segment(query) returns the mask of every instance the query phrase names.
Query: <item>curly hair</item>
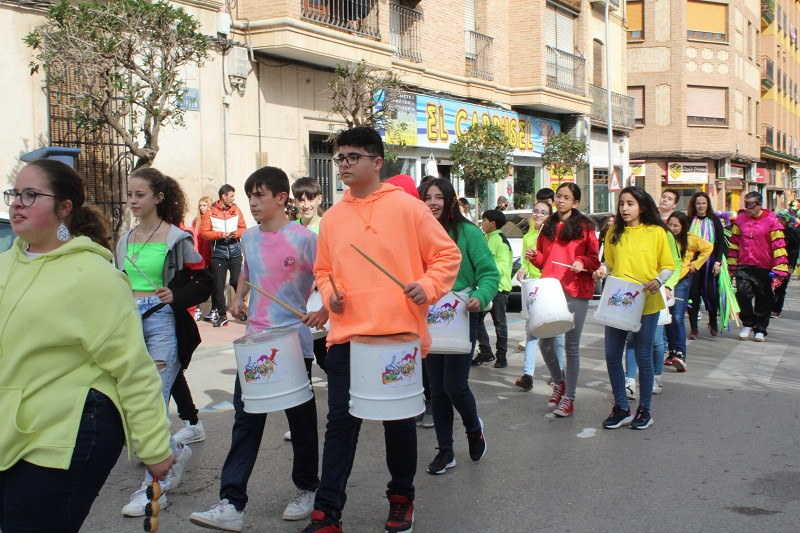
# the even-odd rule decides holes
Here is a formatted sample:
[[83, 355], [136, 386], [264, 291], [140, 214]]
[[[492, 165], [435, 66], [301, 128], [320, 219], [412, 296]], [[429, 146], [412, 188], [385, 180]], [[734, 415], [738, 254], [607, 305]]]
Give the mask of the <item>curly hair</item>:
[[147, 181], [150, 188], [156, 196], [163, 193], [163, 200], [156, 205], [156, 211], [159, 218], [172, 225], [179, 226], [187, 210], [185, 195], [177, 181], [158, 170], [152, 167], [145, 167], [137, 170], [131, 174], [129, 179], [138, 178]]

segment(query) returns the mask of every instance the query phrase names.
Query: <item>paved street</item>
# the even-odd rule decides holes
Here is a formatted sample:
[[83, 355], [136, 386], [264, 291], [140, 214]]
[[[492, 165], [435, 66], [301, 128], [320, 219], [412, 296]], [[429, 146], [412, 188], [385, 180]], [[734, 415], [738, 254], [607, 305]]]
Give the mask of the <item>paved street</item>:
[[[596, 302], [592, 305], [583, 334], [582, 361], [575, 415], [565, 419], [554, 418], [545, 406], [550, 391], [541, 359], [537, 363], [535, 386], [531, 392], [520, 391], [513, 383], [521, 374], [522, 352], [516, 351], [518, 341], [524, 339], [524, 323], [517, 312], [509, 315], [510, 338], [509, 368], [499, 370], [486, 366], [472, 369], [471, 382], [486, 429], [488, 453], [478, 464], [469, 460], [463, 428], [456, 422], [456, 457], [459, 465], [442, 476], [429, 476], [424, 470], [437, 451], [434, 430], [418, 429], [418, 464], [415, 532], [604, 531], [797, 531], [800, 511], [800, 281], [791, 283], [783, 317], [771, 321], [767, 343], [739, 342], [736, 328], [712, 340], [705, 329], [697, 341], [689, 341], [688, 372], [680, 374], [665, 366], [663, 394], [654, 397], [652, 408], [654, 425], [646, 431], [602, 430], [600, 425], [613, 404], [604, 363], [602, 327], [592, 320]], [[161, 514], [161, 532], [203, 531], [187, 522], [191, 511], [205, 510], [218, 501], [219, 473], [228, 449], [232, 419], [231, 401], [235, 366], [231, 341], [245, 332], [239, 323], [216, 329], [202, 323], [203, 343], [186, 373], [208, 435], [206, 441], [191, 446], [194, 452], [178, 491], [169, 494], [169, 506]], [[269, 417], [258, 462], [250, 482], [245, 532], [294, 532], [308, 522], [287, 523], [279, 517], [294, 490], [290, 477], [291, 445], [282, 439], [289, 426], [281, 413]], [[384, 462], [382, 428], [379, 422], [364, 422], [342, 523], [346, 532], [381, 532], [389, 508], [384, 493], [388, 474]], [[85, 523], [84, 532], [141, 531], [142, 519], [123, 518], [120, 510], [143, 479], [143, 467], [123, 453]], [[314, 367], [322, 443], [327, 399], [324, 373]], [[173, 431], [180, 427], [172, 408]]]

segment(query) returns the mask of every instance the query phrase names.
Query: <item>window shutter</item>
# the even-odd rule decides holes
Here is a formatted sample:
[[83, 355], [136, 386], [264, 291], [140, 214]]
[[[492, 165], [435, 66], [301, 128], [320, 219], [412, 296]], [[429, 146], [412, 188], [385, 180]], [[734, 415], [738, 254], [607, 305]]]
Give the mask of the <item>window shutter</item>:
[[643, 2], [627, 2], [626, 6], [627, 12], [628, 32], [643, 31]]
[[556, 47], [561, 50], [572, 54], [575, 52], [574, 41], [574, 16], [562, 10], [556, 10]]
[[628, 96], [634, 99], [634, 119], [640, 121], [644, 119], [644, 87], [629, 87], [627, 91]]
[[474, 0], [464, 0], [465, 16], [465, 30], [470, 31], [476, 31], [475, 22], [475, 4]]
[[593, 63], [592, 67], [593, 71], [593, 84], [598, 87], [603, 87], [603, 60], [604, 56], [603, 49], [603, 44], [597, 40], [593, 40]]
[[556, 48], [556, 8], [550, 5], [546, 5], [546, 12], [545, 22], [546, 32], [546, 45], [551, 47]]
[[727, 30], [726, 12], [726, 5], [690, 0], [687, 3], [688, 10], [687, 15], [687, 30], [713, 33], [726, 34]]
[[703, 117], [723, 119], [727, 119], [727, 108], [726, 93], [727, 89], [723, 88], [689, 86], [687, 93], [687, 116], [696, 117]]

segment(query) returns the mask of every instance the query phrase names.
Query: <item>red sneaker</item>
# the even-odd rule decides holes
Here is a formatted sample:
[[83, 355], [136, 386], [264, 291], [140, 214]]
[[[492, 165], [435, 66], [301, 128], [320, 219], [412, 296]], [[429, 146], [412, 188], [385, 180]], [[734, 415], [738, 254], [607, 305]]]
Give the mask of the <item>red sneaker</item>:
[[336, 522], [326, 516], [325, 512], [318, 510], [314, 510], [311, 514], [311, 522], [302, 530], [298, 533], [344, 533], [340, 522]]
[[389, 495], [390, 509], [389, 514], [385, 526], [385, 533], [394, 533], [409, 532], [413, 531], [414, 511], [413, 503], [407, 496], [397, 495]]
[[558, 406], [561, 399], [565, 392], [566, 383], [563, 380], [561, 383], [553, 386], [553, 392], [549, 399], [547, 404], [548, 408], [553, 409]]
[[574, 402], [570, 397], [563, 396], [560, 401], [557, 408], [553, 411], [554, 415], [561, 417], [567, 417], [573, 415], [574, 406]]

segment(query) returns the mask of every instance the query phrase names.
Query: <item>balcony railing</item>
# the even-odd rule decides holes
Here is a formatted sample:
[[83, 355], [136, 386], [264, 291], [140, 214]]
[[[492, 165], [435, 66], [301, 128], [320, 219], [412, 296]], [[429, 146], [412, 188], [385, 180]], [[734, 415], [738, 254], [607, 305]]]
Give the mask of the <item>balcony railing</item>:
[[761, 17], [767, 24], [771, 24], [774, 20], [775, 4], [775, 0], [761, 0]]
[[405, 7], [391, 1], [390, 6], [390, 13], [391, 43], [395, 48], [397, 56], [409, 59], [415, 61], [422, 61], [421, 50], [421, 29], [422, 13], [416, 10]]
[[546, 45], [547, 81], [546, 79], [547, 86], [581, 95], [586, 95], [585, 64], [586, 59]]
[[[613, 127], [632, 130], [634, 127], [634, 99], [626, 95], [619, 94], [612, 91], [611, 94], [612, 116]], [[589, 84], [590, 94], [592, 101], [590, 116], [593, 123], [607, 125], [607, 96], [606, 89]]]
[[762, 123], [761, 128], [761, 146], [768, 148], [774, 148], [774, 131], [773, 127]]
[[301, 0], [301, 18], [313, 22], [343, 30], [348, 32], [373, 38], [380, 39], [379, 22], [379, 0]]
[[768, 90], [774, 86], [774, 62], [766, 56], [761, 56], [761, 82], [763, 87]]
[[493, 79], [492, 54], [492, 49], [493, 37], [488, 36], [480, 33], [468, 30], [466, 32], [466, 71], [468, 75], [484, 78], [489, 80]]

